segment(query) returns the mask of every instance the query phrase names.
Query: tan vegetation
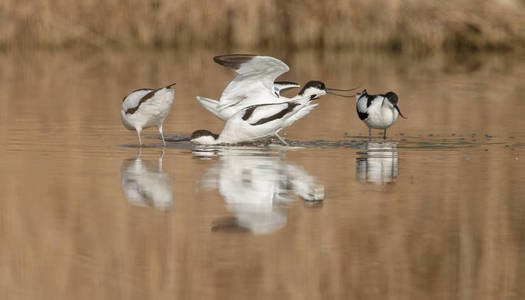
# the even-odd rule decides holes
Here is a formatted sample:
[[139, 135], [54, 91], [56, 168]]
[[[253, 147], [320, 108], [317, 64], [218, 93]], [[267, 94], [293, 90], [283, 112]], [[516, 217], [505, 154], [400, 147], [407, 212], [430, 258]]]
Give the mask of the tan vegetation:
[[525, 49], [525, 0], [503, 0], [481, 1], [470, 0], [444, 1], [373, 0], [281, 1], [252, 0], [248, 1], [212, 1], [166, 0], [144, 1], [96, 0], [76, 1], [54, 0], [31, 1], [3, 0], [0, 4], [0, 44], [2, 48], [39, 47], [49, 47], [56, 48], [91, 45], [97, 48], [115, 47], [140, 48], [203, 46], [217, 48], [295, 48], [299, 47], [337, 49], [344, 48], [367, 50], [372, 49], [386, 49], [395, 51], [426, 52], [441, 49], [463, 51]]

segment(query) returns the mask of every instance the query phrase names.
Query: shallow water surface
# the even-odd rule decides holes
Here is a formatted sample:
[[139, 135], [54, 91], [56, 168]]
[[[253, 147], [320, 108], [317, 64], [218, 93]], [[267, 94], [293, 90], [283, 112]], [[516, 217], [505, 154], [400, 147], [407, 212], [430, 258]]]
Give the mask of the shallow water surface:
[[153, 87], [176, 81], [176, 99], [163, 131], [173, 141], [203, 127], [218, 132], [223, 124], [198, 106], [195, 95], [216, 98], [233, 75], [210, 60], [215, 53], [199, 51], [192, 53], [102, 53], [94, 56], [78, 53], [5, 54], [1, 56], [0, 87], [0, 168], [0, 288], [3, 299], [435, 299], [522, 299], [525, 295], [525, 168], [524, 95], [525, 61], [512, 57], [431, 58], [416, 60], [400, 57], [316, 53], [276, 54], [292, 67], [281, 79], [302, 82], [318, 78], [335, 87], [360, 86], [376, 93], [394, 90], [400, 97], [400, 106], [408, 120], [399, 119], [383, 141], [378, 130], [370, 140], [355, 111], [355, 100], [323, 96], [317, 109], [284, 132], [290, 147], [281, 146], [277, 141], [245, 146], [196, 147], [186, 142], [170, 142], [164, 150], [154, 129], [144, 130], [143, 141], [148, 145], [139, 151], [135, 133], [122, 128], [119, 113], [122, 98], [134, 88]]

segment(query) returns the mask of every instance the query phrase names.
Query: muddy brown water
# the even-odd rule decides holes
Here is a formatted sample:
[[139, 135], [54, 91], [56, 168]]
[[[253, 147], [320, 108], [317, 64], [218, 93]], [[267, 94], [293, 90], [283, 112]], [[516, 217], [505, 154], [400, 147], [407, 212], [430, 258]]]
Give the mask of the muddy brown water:
[[220, 131], [222, 123], [202, 109], [193, 96], [217, 97], [234, 74], [212, 62], [213, 51], [167, 52], [114, 52], [94, 54], [71, 52], [43, 52], [0, 55], [0, 292], [3, 299], [523, 299], [525, 295], [525, 117], [525, 59], [498, 56], [457, 58], [436, 56], [422, 59], [345, 53], [274, 53], [288, 63], [292, 70], [280, 78], [304, 83], [313, 78], [335, 87], [359, 86], [373, 93], [395, 90], [407, 120], [399, 119], [384, 141], [377, 136], [368, 142], [366, 127], [357, 119], [354, 100], [324, 95], [317, 109], [285, 131], [291, 147], [274, 144], [262, 146], [199, 148], [186, 143], [170, 143], [163, 152], [155, 129], [144, 131], [145, 147], [139, 152], [135, 133], [123, 129], [119, 114], [122, 98], [131, 90], [177, 82], [175, 102], [163, 130], [172, 139], [202, 128]]

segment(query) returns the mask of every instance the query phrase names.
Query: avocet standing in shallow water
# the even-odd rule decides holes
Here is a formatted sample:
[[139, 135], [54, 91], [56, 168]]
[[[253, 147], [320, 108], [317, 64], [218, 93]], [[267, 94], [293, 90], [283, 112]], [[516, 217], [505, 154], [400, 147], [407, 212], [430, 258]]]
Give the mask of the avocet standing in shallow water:
[[386, 140], [386, 129], [390, 127], [397, 119], [399, 115], [406, 119], [402, 114], [398, 106], [398, 97], [392, 90], [384, 95], [368, 95], [366, 89], [361, 92], [362, 93], [356, 95], [356, 107], [358, 116], [369, 128], [369, 136], [371, 136], [371, 129], [384, 129], [384, 137]]
[[[244, 54], [233, 54], [214, 57], [214, 61], [219, 64], [227, 67], [239, 73], [232, 82], [230, 82], [223, 92], [219, 101], [203, 97], [197, 96], [196, 98], [204, 108], [220, 119], [226, 121], [236, 113], [243, 109], [253, 105], [275, 103], [281, 103], [292, 100], [303, 98], [304, 90], [318, 83], [317, 81], [312, 81], [308, 82], [298, 95], [292, 99], [281, 96], [281, 92], [289, 89], [301, 87], [298, 83], [283, 81], [275, 81], [276, 78], [289, 71], [289, 67], [285, 63], [278, 59], [267, 56], [260, 56]], [[340, 89], [326, 88], [323, 83], [324, 94], [334, 91], [350, 91]]]
[[310, 101], [326, 94], [325, 85], [321, 82], [317, 81], [307, 85], [303, 90], [302, 96], [298, 99], [291, 100], [286, 102], [262, 104], [253, 105], [242, 109], [227, 120], [223, 129], [220, 134], [214, 134], [207, 130], [196, 130], [191, 136], [190, 141], [197, 144], [205, 144], [209, 145], [218, 144], [231, 144], [254, 141], [271, 136], [276, 136], [283, 144], [288, 145], [278, 134], [280, 130], [293, 124], [293, 123], [307, 114], [319, 104], [311, 104]]
[[164, 146], [166, 145], [163, 134], [162, 126], [164, 121], [168, 114], [174, 98], [174, 91], [172, 87], [176, 83], [174, 83], [165, 87], [157, 89], [143, 89], [135, 90], [124, 98], [121, 110], [121, 117], [123, 125], [130, 130], [136, 130], [140, 146], [142, 146], [141, 137], [141, 130], [151, 127], [157, 127], [161, 136]]

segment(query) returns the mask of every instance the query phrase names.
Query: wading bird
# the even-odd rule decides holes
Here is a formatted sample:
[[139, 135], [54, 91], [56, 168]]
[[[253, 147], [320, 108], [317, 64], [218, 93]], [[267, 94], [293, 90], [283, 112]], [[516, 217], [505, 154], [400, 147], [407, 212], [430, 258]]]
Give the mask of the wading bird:
[[[285, 63], [278, 59], [267, 56], [260, 56], [244, 54], [233, 54], [214, 57], [214, 61], [239, 73], [228, 85], [223, 92], [219, 101], [203, 97], [197, 96], [197, 99], [204, 108], [220, 119], [226, 121], [236, 113], [247, 107], [260, 104], [281, 103], [289, 101], [303, 99], [305, 89], [321, 83], [318, 81], [311, 81], [306, 84], [296, 97], [288, 98], [281, 96], [281, 92], [289, 89], [301, 87], [295, 82], [275, 81], [276, 78], [289, 71], [289, 67]], [[349, 91], [354, 89], [345, 90], [341, 89], [328, 88], [321, 82], [324, 93], [336, 94], [331, 91]]]
[[371, 136], [371, 129], [384, 129], [384, 139], [386, 139], [386, 129], [390, 127], [397, 119], [399, 115], [406, 119], [402, 114], [398, 106], [398, 97], [395, 93], [391, 91], [383, 95], [368, 95], [366, 89], [356, 95], [356, 107], [358, 116], [369, 128], [369, 136]]
[[223, 129], [220, 134], [214, 134], [207, 130], [196, 130], [191, 136], [190, 141], [197, 144], [205, 144], [209, 145], [216, 144], [231, 144], [254, 141], [271, 136], [276, 136], [283, 144], [288, 145], [278, 134], [280, 130], [293, 124], [293, 123], [307, 114], [319, 104], [311, 104], [310, 100], [314, 99], [320, 95], [325, 95], [325, 91], [314, 86], [310, 86], [303, 94], [303, 98], [280, 103], [258, 104], [247, 107], [236, 113], [226, 121]]
[[136, 130], [140, 146], [142, 146], [141, 137], [142, 130], [151, 127], [157, 127], [161, 136], [164, 146], [166, 145], [163, 134], [162, 125], [169, 112], [172, 103], [174, 98], [174, 89], [171, 87], [176, 84], [174, 83], [165, 87], [157, 89], [143, 89], [135, 90], [124, 98], [121, 110], [121, 117], [124, 127], [130, 130]]

